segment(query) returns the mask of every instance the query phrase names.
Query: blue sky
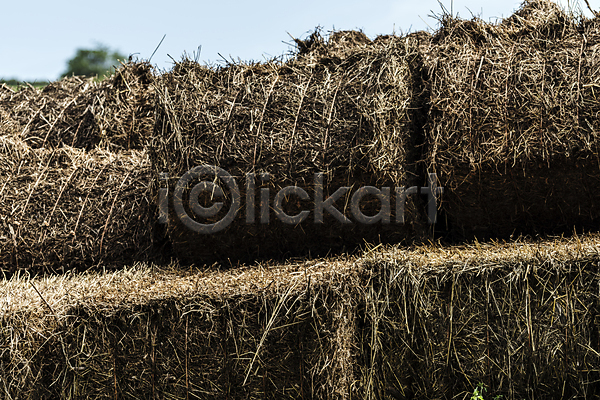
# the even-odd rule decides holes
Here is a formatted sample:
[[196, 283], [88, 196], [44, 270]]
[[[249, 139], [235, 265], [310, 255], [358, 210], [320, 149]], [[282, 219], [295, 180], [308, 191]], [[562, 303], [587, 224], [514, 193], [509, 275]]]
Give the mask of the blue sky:
[[[378, 35], [437, 28], [436, 20], [430, 17], [432, 12], [439, 13], [441, 8], [437, 0], [400, 0], [342, 1], [312, 0], [289, 2], [261, 0], [238, 2], [228, 0], [218, 1], [126, 1], [104, 0], [99, 2], [41, 1], [4, 1], [0, 7], [0, 78], [15, 78], [23, 80], [56, 80], [65, 69], [67, 61], [74, 55], [77, 48], [93, 48], [99, 43], [127, 55], [132, 54], [147, 61], [165, 34], [165, 38], [151, 61], [161, 70], [168, 70], [172, 65], [172, 59], [180, 60], [184, 52], [193, 57], [201, 46], [199, 61], [205, 63], [216, 63], [222, 58], [260, 61], [285, 54], [292, 49], [290, 35], [302, 39], [317, 26], [321, 26], [325, 32], [333, 30], [362, 29], [371, 39]], [[452, 6], [454, 13], [469, 19], [472, 13], [488, 20], [510, 16], [521, 2], [517, 0], [454, 0]], [[600, 10], [600, 0], [590, 0], [591, 6]], [[450, 0], [441, 0], [442, 4], [450, 11]], [[567, 0], [561, 1], [562, 6], [568, 6]], [[582, 0], [580, 8], [587, 9]]]

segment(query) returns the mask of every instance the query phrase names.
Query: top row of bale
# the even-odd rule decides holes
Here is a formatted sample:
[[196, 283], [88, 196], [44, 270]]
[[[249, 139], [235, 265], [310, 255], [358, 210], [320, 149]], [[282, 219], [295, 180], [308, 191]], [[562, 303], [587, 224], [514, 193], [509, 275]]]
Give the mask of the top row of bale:
[[425, 58], [428, 70], [429, 109], [425, 132], [428, 149], [426, 156], [428, 170], [437, 173], [447, 190], [446, 210], [460, 236], [507, 236], [514, 231], [541, 232], [572, 229], [574, 225], [587, 229], [598, 229], [598, 192], [593, 189], [599, 182], [598, 136], [600, 103], [597, 98], [600, 81], [599, 67], [600, 19], [577, 18], [565, 12], [552, 2], [537, 0], [525, 3], [515, 14], [496, 25], [476, 20], [466, 21], [449, 18], [442, 19], [442, 28], [432, 37], [431, 46]]
[[[598, 156], [598, 113], [600, 21], [567, 13], [549, 0], [526, 1], [513, 15], [497, 24], [442, 15], [437, 31], [381, 36], [371, 40], [361, 32], [341, 31], [323, 38], [317, 30], [305, 40], [296, 40], [297, 51], [286, 60], [207, 66], [184, 59], [167, 72], [158, 75], [148, 63], [128, 63], [102, 83], [72, 77], [51, 84], [41, 90], [0, 88], [0, 134], [32, 150], [71, 147], [147, 157], [148, 185], [140, 185], [138, 204], [148, 204], [150, 227], [140, 230], [140, 212], [122, 212], [137, 219], [135, 224], [113, 223], [110, 211], [98, 227], [134, 226], [142, 243], [130, 255], [154, 242], [155, 248], [169, 242], [179, 257], [194, 262], [213, 259], [248, 259], [353, 248], [365, 241], [409, 242], [426, 239], [437, 231], [449, 239], [508, 237], [514, 233], [552, 233], [580, 229], [595, 229], [600, 217], [600, 194], [593, 189], [600, 182], [600, 162]], [[227, 229], [210, 236], [191, 232], [182, 222], [169, 196], [167, 231], [154, 224], [161, 186], [171, 195], [178, 180], [193, 167], [204, 164], [220, 167], [239, 180], [241, 199], [255, 207], [242, 209]], [[391, 224], [343, 223], [325, 211], [323, 224], [314, 223], [314, 201], [286, 195], [282, 207], [289, 216], [311, 209], [310, 217], [300, 225], [283, 224], [272, 211], [277, 191], [294, 184], [314, 196], [315, 173], [323, 173], [323, 195], [325, 200], [343, 186], [352, 188], [334, 203], [340, 213], [351, 218], [352, 193], [363, 186], [402, 188], [426, 186], [428, 173], [434, 173], [443, 189], [436, 226], [428, 227], [425, 196], [408, 196], [401, 216], [401, 199], [391, 195]], [[54, 232], [70, 229], [67, 223], [45, 227], [22, 211], [14, 218], [18, 198], [6, 197], [22, 172], [19, 163], [12, 163], [0, 179], [0, 206], [13, 225], [31, 224]], [[28, 230], [20, 228], [18, 241], [5, 221], [0, 227], [0, 266], [8, 253], [17, 258], [33, 243]], [[61, 195], [29, 204], [39, 184], [19, 194], [26, 207], [56, 208], [80, 198]], [[361, 203], [361, 213], [373, 216], [381, 207], [383, 197], [370, 194]], [[243, 182], [249, 172], [257, 178], [254, 193]], [[48, 161], [37, 168], [61, 168]], [[101, 260], [110, 260], [105, 244]], [[77, 174], [64, 187], [77, 184]], [[231, 197], [224, 196], [227, 207], [232, 205]], [[76, 220], [80, 216], [55, 213]], [[96, 181], [82, 189], [91, 191]], [[186, 204], [185, 214], [193, 214]]]

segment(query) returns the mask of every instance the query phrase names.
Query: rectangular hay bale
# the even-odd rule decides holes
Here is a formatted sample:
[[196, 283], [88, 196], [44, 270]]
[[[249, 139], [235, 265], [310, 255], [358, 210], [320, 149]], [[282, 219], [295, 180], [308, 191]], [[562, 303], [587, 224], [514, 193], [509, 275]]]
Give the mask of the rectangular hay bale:
[[593, 235], [565, 240], [548, 240], [540, 242], [517, 242], [448, 247], [429, 246], [411, 251], [395, 248], [372, 253], [366, 258], [364, 268], [373, 271], [371, 281], [364, 286], [366, 298], [356, 317], [362, 346], [357, 362], [365, 391], [377, 398], [396, 393], [406, 397], [436, 399], [469, 398], [480, 382], [487, 388], [486, 399], [501, 395], [508, 399], [561, 398], [594, 398], [600, 394], [600, 280], [599, 236]]
[[31, 148], [23, 141], [14, 136], [0, 136], [0, 273], [9, 276], [19, 270], [26, 270], [33, 274], [63, 272], [70, 269], [82, 270], [95, 266], [113, 267], [130, 264], [137, 260], [147, 259], [152, 246], [152, 234], [150, 220], [149, 182], [150, 163], [146, 152], [133, 150], [116, 153], [99, 149], [88, 151], [67, 146], [51, 149], [41, 148], [37, 149]]
[[194, 398], [213, 399], [315, 398], [328, 399], [349, 398], [354, 378], [351, 360], [353, 331], [352, 303], [345, 292], [345, 285], [352, 287], [353, 273], [342, 264], [339, 270], [324, 268], [323, 263], [305, 263], [276, 267], [246, 269], [228, 272], [210, 271], [187, 273], [180, 269], [156, 270], [143, 265], [106, 274], [73, 274], [33, 280], [28, 278], [2, 282], [0, 291], [18, 295], [8, 301], [0, 317], [0, 344], [4, 350], [0, 355], [0, 382], [7, 396], [22, 398], [166, 398], [181, 399]]
[[596, 92], [600, 83], [598, 43], [600, 38], [600, 18], [588, 19], [567, 13], [550, 0], [527, 1], [510, 17], [495, 25], [478, 19], [464, 20], [448, 16], [441, 18], [442, 26], [433, 37], [426, 58], [431, 100], [427, 130], [429, 172], [436, 172], [441, 185], [445, 188], [442, 207], [449, 225], [449, 237], [453, 239], [504, 238], [520, 234], [548, 234], [597, 229], [600, 218], [600, 192], [594, 189], [600, 182], [600, 168], [598, 131], [600, 127], [597, 117], [600, 107]]
[[[152, 147], [152, 159], [157, 193], [160, 174], [166, 174], [168, 191], [172, 194], [180, 178], [194, 167], [205, 165], [220, 167], [236, 178], [244, 206], [250, 200], [255, 218], [249, 217], [244, 208], [224, 231], [211, 235], [197, 234], [184, 226], [170, 199], [167, 231], [177, 256], [184, 262], [236, 261], [292, 255], [315, 255], [343, 249], [350, 250], [367, 242], [398, 242], [424, 235], [427, 224], [416, 210], [419, 202], [410, 196], [406, 203], [404, 224], [396, 223], [395, 214], [391, 215], [391, 223], [367, 225], [353, 220], [350, 212], [350, 193], [364, 186], [389, 187], [393, 196], [396, 187], [423, 185], [416, 172], [420, 149], [413, 133], [417, 122], [412, 102], [417, 80], [411, 67], [418, 59], [419, 35], [381, 38], [372, 42], [361, 32], [335, 32], [326, 43], [316, 31], [292, 59], [284, 62], [272, 61], [262, 64], [236, 64], [214, 69], [188, 61], [181, 62], [156, 81], [156, 93], [159, 105]], [[324, 200], [342, 186], [352, 187], [347, 195], [338, 199], [334, 206], [353, 222], [345, 225], [325, 210], [323, 223], [315, 224], [314, 176], [318, 173], [324, 173]], [[289, 185], [304, 189], [310, 199], [300, 200], [297, 194], [286, 195], [283, 208], [290, 216], [304, 210], [311, 212], [302, 223], [288, 225], [277, 219], [274, 208], [276, 194]], [[380, 201], [370, 194], [362, 204], [365, 215], [374, 216], [380, 209]], [[249, 200], [244, 182], [247, 173], [255, 174], [256, 194]], [[195, 182], [184, 191], [185, 214], [202, 223], [187, 205], [189, 191]], [[268, 206], [261, 202], [261, 189], [269, 189]], [[225, 200], [227, 210], [232, 203], [229, 193]], [[268, 182], [259, 178], [269, 173]], [[269, 213], [269, 222], [260, 218]], [[392, 197], [391, 208], [396, 209]]]

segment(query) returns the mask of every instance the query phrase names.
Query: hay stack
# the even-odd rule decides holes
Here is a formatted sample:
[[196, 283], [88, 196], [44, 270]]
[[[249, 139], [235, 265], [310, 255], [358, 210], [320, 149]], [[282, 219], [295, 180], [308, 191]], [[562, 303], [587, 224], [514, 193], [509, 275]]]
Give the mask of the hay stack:
[[32, 273], [55, 272], [76, 268], [80, 269], [98, 265], [110, 266], [128, 264], [147, 255], [151, 244], [149, 200], [149, 161], [146, 152], [139, 151], [115, 153], [99, 149], [88, 151], [67, 146], [53, 149], [32, 148], [16, 136], [0, 136], [0, 272], [10, 275], [19, 269], [26, 269]]
[[[234, 260], [297, 254], [320, 253], [353, 247], [366, 241], [399, 241], [412, 236], [420, 229], [412, 198], [408, 199], [405, 224], [376, 225], [342, 224], [325, 212], [323, 225], [314, 224], [314, 173], [324, 173], [324, 200], [341, 186], [352, 186], [354, 192], [363, 185], [397, 187], [417, 184], [413, 164], [420, 149], [411, 133], [417, 121], [411, 108], [413, 97], [422, 90], [410, 66], [418, 63], [417, 46], [423, 35], [386, 38], [372, 42], [361, 32], [337, 32], [326, 41], [316, 32], [305, 41], [299, 41], [299, 53], [286, 62], [273, 61], [257, 64], [238, 64], [217, 68], [210, 68], [188, 61], [177, 63], [171, 72], [163, 75], [156, 83], [158, 102], [157, 120], [152, 147], [155, 179], [163, 172], [169, 176], [168, 186], [171, 194], [179, 178], [191, 168], [206, 164], [223, 168], [236, 178], [240, 189], [243, 207], [247, 205], [244, 179], [247, 173], [256, 173], [255, 222], [247, 224], [244, 207], [227, 230], [211, 235], [196, 235], [182, 225], [171, 204], [168, 231], [178, 256], [183, 260], [194, 261], [217, 259]], [[306, 190], [311, 200], [304, 201], [293, 195], [283, 206], [289, 216], [308, 209], [309, 217], [297, 226], [281, 224], [271, 208], [269, 224], [260, 224], [260, 189], [270, 189], [269, 205], [272, 209], [275, 195], [281, 187], [296, 185]], [[365, 215], [375, 215], [379, 208], [379, 201], [373, 197], [365, 200]], [[338, 199], [334, 206], [349, 216], [349, 196]], [[261, 182], [260, 173], [270, 173], [270, 181]]]
[[600, 181], [598, 100], [600, 54], [597, 50], [600, 39], [600, 19], [577, 18], [561, 10], [549, 0], [526, 1], [516, 13], [499, 24], [486, 23], [478, 19], [460, 20], [445, 15], [441, 20], [442, 26], [433, 38], [426, 59], [430, 77], [430, 116], [426, 133], [429, 150], [428, 163], [430, 172], [437, 172], [441, 186], [446, 188], [444, 205], [454, 238], [491, 237], [507, 237], [515, 232], [544, 233], [571, 231], [576, 228], [596, 229], [600, 218], [600, 193], [596, 188]]
[[131, 62], [117, 69], [115, 74], [100, 83], [91, 78], [70, 77], [51, 83], [40, 90], [31, 86], [21, 88], [16, 92], [4, 86], [0, 91], [0, 115], [6, 123], [10, 122], [21, 137], [30, 146], [34, 148], [58, 147], [65, 145], [89, 150], [99, 146], [111, 149], [140, 149], [144, 147], [152, 131], [154, 121], [151, 83], [154, 78], [151, 66], [147, 63]]

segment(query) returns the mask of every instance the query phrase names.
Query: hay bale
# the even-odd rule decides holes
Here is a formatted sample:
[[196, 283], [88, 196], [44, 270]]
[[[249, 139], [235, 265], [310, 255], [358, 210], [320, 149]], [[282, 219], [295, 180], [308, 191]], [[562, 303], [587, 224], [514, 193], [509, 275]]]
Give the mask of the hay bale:
[[319, 262], [247, 268], [228, 272], [208, 271], [185, 272], [178, 268], [160, 270], [142, 265], [106, 274], [70, 274], [39, 279], [22, 278], [0, 282], [3, 304], [0, 314], [0, 343], [5, 350], [0, 355], [0, 375], [4, 392], [9, 396], [21, 398], [62, 398], [66, 397], [107, 398], [226, 398], [230, 399], [303, 398], [337, 399], [351, 397], [353, 367], [349, 359], [354, 325], [351, 302], [345, 288], [356, 286], [352, 282], [356, 277], [341, 260], [336, 268]]
[[368, 254], [362, 266], [370, 273], [371, 281], [363, 285], [365, 296], [355, 318], [363, 328], [356, 330], [362, 337], [356, 341], [362, 344], [356, 363], [361, 381], [358, 386], [374, 398], [384, 398], [395, 393], [406, 398], [470, 398], [475, 387], [482, 382], [487, 389], [486, 398], [502, 395], [506, 398], [592, 398], [600, 395], [600, 337], [599, 333], [600, 297], [598, 290], [600, 283], [599, 235], [591, 235], [567, 240], [501, 243], [472, 246], [438, 247], [428, 246], [409, 251], [396, 247]]
[[4, 134], [12, 136], [16, 134], [16, 131], [17, 127], [15, 123], [10, 118], [7, 112], [1, 109], [0, 110], [0, 132], [4, 133]]
[[0, 136], [0, 272], [10, 275], [20, 269], [25, 269], [32, 273], [57, 272], [75, 268], [80, 269], [101, 265], [106, 266], [124, 265], [140, 259], [145, 259], [151, 246], [151, 235], [149, 191], [149, 161], [146, 152], [138, 151], [115, 153], [99, 149], [88, 151], [67, 146], [51, 149], [30, 147], [22, 140], [13, 136]]
[[130, 62], [115, 71], [114, 75], [100, 82], [92, 78], [68, 77], [49, 84], [40, 90], [30, 86], [21, 88], [15, 92], [7, 88], [0, 90], [0, 113], [5, 121], [11, 121], [14, 130], [33, 148], [58, 147], [64, 145], [91, 150], [97, 146], [112, 149], [140, 149], [144, 147], [152, 131], [154, 120], [151, 84], [154, 78], [151, 65], [144, 62]]
[[[314, 174], [323, 173], [323, 200], [344, 185], [353, 188], [335, 202], [335, 207], [350, 218], [350, 193], [365, 185], [391, 188], [426, 184], [415, 177], [415, 162], [420, 159], [420, 151], [412, 133], [419, 120], [414, 117], [413, 100], [417, 79], [411, 66], [418, 63], [419, 36], [398, 37], [372, 42], [362, 34], [355, 32], [335, 32], [326, 42], [317, 31], [305, 41], [298, 41], [299, 53], [286, 62], [272, 61], [254, 64], [233, 64], [213, 69], [184, 59], [156, 81], [157, 117], [152, 147], [153, 166], [156, 180], [165, 172], [169, 179], [163, 184], [172, 194], [179, 179], [194, 166], [208, 165], [220, 167], [237, 179], [243, 206], [232, 223], [223, 231], [209, 235], [196, 234], [183, 225], [170, 203], [168, 235], [181, 261], [239, 260], [286, 255], [325, 253], [342, 249], [350, 250], [366, 241], [398, 242], [423, 232], [426, 219], [417, 217], [414, 197], [408, 198], [404, 225], [393, 223], [368, 225], [358, 223], [342, 224], [326, 211], [322, 224], [315, 224]], [[274, 198], [281, 188], [292, 185], [303, 188], [309, 195], [307, 201], [290, 194], [283, 203], [283, 209], [290, 216], [305, 210], [310, 212], [307, 219], [296, 225], [283, 224], [273, 213]], [[375, 215], [379, 209], [379, 200], [370, 194], [361, 205], [366, 215]], [[245, 187], [247, 173], [255, 174], [256, 191], [253, 196]], [[269, 205], [261, 208], [260, 192], [268, 188]], [[229, 209], [233, 199], [228, 197], [222, 210]], [[263, 214], [269, 214], [269, 223], [260, 223]], [[262, 173], [271, 174], [268, 181], [259, 180]], [[246, 208], [249, 204], [255, 215], [249, 217]], [[186, 206], [185, 212], [194, 219], [192, 211]], [[213, 220], [224, 217], [224, 211]]]
[[460, 20], [446, 15], [441, 20], [442, 26], [433, 38], [425, 59], [429, 73], [430, 109], [426, 135], [429, 148], [428, 165], [430, 172], [436, 172], [445, 191], [443, 208], [449, 221], [451, 237], [455, 239], [473, 238], [506, 237], [516, 233], [552, 233], [572, 231], [576, 229], [596, 229], [600, 218], [600, 193], [594, 189], [600, 182], [600, 169], [598, 132], [600, 123], [596, 117], [600, 109], [597, 94], [600, 76], [597, 72], [600, 60], [597, 50], [600, 37], [600, 20], [569, 15], [552, 2], [544, 1], [526, 1], [514, 15], [498, 24], [486, 23], [478, 19]]

